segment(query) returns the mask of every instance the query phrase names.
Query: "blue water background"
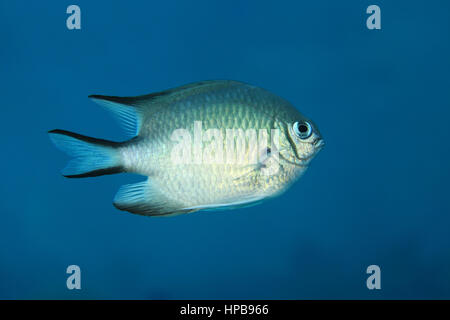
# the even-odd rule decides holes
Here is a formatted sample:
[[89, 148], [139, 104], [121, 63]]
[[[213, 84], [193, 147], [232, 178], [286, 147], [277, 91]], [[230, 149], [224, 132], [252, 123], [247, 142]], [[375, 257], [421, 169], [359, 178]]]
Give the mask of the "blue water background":
[[[1, 155], [2, 181], [0, 185], [0, 299], [81, 298], [194, 299], [198, 298], [311, 299], [450, 298], [450, 205], [449, 194], [450, 44], [450, 1], [181, 1], [18, 1], [0, 1], [0, 29]], [[153, 219], [117, 211], [112, 205], [112, 198], [120, 186], [143, 178], [125, 174], [88, 179], [64, 179], [59, 173], [69, 158], [50, 143], [46, 131], [57, 128], [119, 141], [126, 137], [112, 117], [86, 97], [90, 94], [139, 95], [205, 79], [235, 79], [263, 87], [285, 98], [317, 123], [327, 143], [302, 179], [282, 196], [255, 207], [214, 213], [193, 214], [164, 219]], [[382, 30], [367, 30], [365, 9], [372, 3], [382, 7]], [[82, 30], [71, 31], [66, 28], [66, 7], [72, 3], [81, 6]], [[66, 289], [66, 266], [78, 264], [82, 271], [82, 291]], [[372, 264], [381, 266], [381, 290], [366, 289], [366, 267]]]

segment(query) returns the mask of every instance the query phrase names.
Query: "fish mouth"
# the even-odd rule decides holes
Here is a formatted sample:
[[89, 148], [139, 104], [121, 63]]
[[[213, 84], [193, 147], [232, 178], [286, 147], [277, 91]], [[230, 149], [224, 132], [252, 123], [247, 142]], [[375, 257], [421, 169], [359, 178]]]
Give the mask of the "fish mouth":
[[305, 157], [300, 157], [299, 158], [298, 153], [296, 157], [299, 161], [299, 162], [290, 160], [285, 156], [281, 152], [286, 150], [285, 149], [281, 150], [280, 149], [278, 153], [280, 157], [280, 158], [289, 163], [299, 167], [304, 167], [308, 166], [309, 163], [316, 155], [325, 145], [325, 141], [321, 138], [319, 138], [309, 144], [313, 145], [314, 151], [309, 156]]
[[323, 139], [319, 139], [315, 141], [314, 144], [314, 148], [318, 151], [320, 151], [325, 145], [325, 143]]

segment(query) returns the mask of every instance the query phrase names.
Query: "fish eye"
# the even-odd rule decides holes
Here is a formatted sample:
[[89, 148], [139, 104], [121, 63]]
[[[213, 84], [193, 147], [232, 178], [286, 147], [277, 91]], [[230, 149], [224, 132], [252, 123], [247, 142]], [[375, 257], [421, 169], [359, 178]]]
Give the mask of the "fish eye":
[[298, 137], [301, 139], [306, 139], [310, 137], [312, 133], [312, 129], [311, 125], [307, 122], [305, 121], [301, 121], [303, 122], [295, 122], [293, 125], [293, 130], [297, 137]]

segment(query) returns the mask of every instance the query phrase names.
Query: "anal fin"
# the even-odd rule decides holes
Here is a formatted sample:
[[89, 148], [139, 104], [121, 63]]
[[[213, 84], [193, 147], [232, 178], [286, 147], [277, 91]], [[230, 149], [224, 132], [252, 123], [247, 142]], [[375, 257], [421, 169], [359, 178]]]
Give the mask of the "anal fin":
[[187, 209], [176, 203], [170, 199], [162, 192], [161, 192], [149, 179], [138, 183], [124, 185], [120, 188], [115, 197], [113, 203], [117, 209], [130, 212], [136, 214], [148, 216], [172, 216], [197, 211], [199, 209]]

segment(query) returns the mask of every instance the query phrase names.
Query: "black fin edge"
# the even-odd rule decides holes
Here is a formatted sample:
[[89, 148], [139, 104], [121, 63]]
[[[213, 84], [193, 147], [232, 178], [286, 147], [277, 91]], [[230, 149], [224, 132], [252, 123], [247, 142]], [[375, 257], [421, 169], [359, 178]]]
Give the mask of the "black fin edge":
[[167, 95], [169, 93], [165, 91], [161, 91], [163, 92], [158, 92], [145, 95], [130, 97], [123, 97], [113, 96], [99, 95], [93, 94], [95, 95], [89, 95], [88, 98], [93, 99], [103, 100], [117, 103], [125, 105], [133, 106], [140, 101], [155, 98], [161, 96]]
[[151, 205], [143, 204], [126, 205], [114, 202], [113, 203], [114, 207], [119, 210], [124, 211], [139, 215], [151, 217], [163, 217], [181, 214], [185, 214], [197, 211], [199, 210], [194, 209], [188, 209], [190, 210], [183, 209], [171, 211], [164, 210], [164, 208], [160, 208], [156, 206], [152, 207]]
[[64, 177], [69, 178], [78, 178], [95, 177], [105, 175], [115, 174], [124, 172], [124, 170], [122, 166], [115, 166], [117, 167], [112, 167], [108, 168], [95, 170], [88, 172], [76, 175], [64, 175]]
[[99, 145], [111, 147], [116, 147], [121, 143], [106, 140], [102, 139], [94, 138], [87, 136], [64, 130], [59, 129], [56, 129], [48, 131], [49, 134], [59, 134], [69, 136], [76, 139], [86, 142]]

